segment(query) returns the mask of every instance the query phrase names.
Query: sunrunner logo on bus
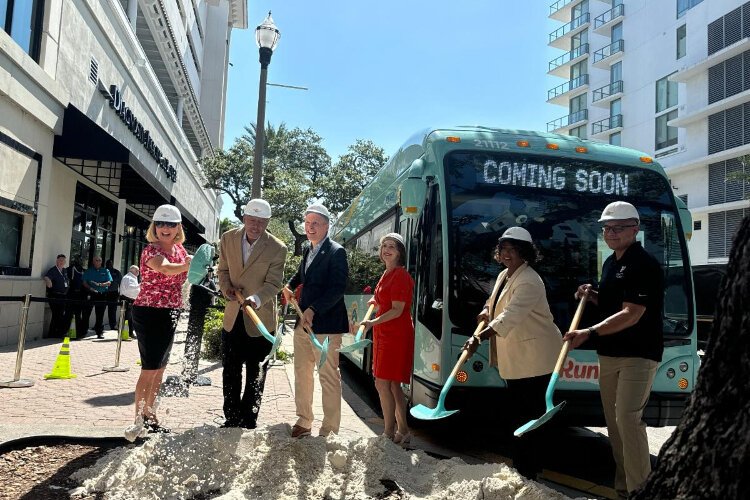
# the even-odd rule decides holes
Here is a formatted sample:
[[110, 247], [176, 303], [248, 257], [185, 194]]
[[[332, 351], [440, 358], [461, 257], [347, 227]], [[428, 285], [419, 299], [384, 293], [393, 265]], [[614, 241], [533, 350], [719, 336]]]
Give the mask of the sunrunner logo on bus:
[[598, 381], [599, 375], [599, 365], [595, 362], [578, 362], [570, 358], [568, 358], [561, 368], [560, 375], [560, 379], [569, 382], [594, 382]]
[[574, 190], [578, 192], [595, 193], [622, 196], [628, 196], [628, 173], [602, 171], [596, 168], [568, 170], [562, 167], [536, 163], [511, 161], [497, 161], [490, 159], [484, 162], [483, 175], [483, 183], [561, 190]]

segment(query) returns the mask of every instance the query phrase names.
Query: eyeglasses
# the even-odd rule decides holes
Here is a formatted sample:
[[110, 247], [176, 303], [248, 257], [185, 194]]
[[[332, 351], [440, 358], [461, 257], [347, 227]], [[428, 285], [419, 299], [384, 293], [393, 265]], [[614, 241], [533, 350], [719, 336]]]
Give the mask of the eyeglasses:
[[155, 220], [154, 224], [156, 228], [164, 227], [175, 228], [179, 223], [174, 222], [156, 221]]
[[628, 225], [622, 225], [602, 226], [602, 232], [605, 234], [609, 232], [611, 232], [615, 234], [619, 234], [623, 232], [626, 228], [635, 227], [638, 225], [636, 224], [632, 224]]

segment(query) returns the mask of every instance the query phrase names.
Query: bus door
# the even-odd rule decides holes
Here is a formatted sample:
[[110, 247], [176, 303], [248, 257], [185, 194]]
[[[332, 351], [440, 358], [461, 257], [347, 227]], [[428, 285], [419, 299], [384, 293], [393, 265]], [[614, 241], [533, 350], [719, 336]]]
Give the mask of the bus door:
[[450, 373], [450, 367], [442, 367], [440, 342], [443, 334], [443, 252], [442, 218], [439, 185], [431, 185], [428, 190], [426, 202], [420, 218], [415, 228], [415, 237], [412, 243], [419, 242], [415, 246], [416, 261], [415, 278], [416, 287], [415, 346], [414, 375], [435, 384], [441, 384], [444, 378], [440, 372]]

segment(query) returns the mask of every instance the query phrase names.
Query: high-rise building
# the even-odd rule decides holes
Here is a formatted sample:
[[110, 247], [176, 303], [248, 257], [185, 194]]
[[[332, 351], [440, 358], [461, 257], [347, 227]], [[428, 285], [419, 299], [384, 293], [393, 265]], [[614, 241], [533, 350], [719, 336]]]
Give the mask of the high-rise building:
[[[199, 160], [223, 146], [229, 44], [233, 28], [247, 28], [247, 0], [0, 0], [0, 296], [44, 295], [42, 276], [61, 252], [87, 266], [97, 254], [123, 270], [139, 260], [151, 216], [158, 205], [170, 203], [181, 208], [188, 249], [217, 238], [220, 200], [216, 192], [202, 188], [205, 183]], [[0, 345], [15, 344], [18, 332], [18, 304], [0, 303]], [[34, 304], [30, 313], [28, 335], [33, 339], [42, 336], [45, 314], [43, 304]]]
[[693, 265], [726, 263], [733, 238], [743, 217], [750, 214], [750, 183], [741, 179], [743, 173], [750, 176], [750, 3], [737, 0], [559, 0], [550, 5], [549, 18], [565, 23], [549, 34], [548, 45], [565, 52], [549, 61], [548, 74], [564, 78], [565, 82], [548, 91], [547, 102], [564, 107], [562, 117], [548, 123], [547, 130], [638, 149], [652, 155], [662, 164], [670, 178], [676, 195], [685, 201], [693, 216], [692, 236], [689, 245]]

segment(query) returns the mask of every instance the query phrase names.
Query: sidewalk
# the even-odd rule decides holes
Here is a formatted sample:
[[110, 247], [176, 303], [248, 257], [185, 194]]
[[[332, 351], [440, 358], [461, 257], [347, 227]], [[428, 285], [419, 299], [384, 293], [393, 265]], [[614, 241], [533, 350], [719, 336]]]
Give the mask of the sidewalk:
[[[126, 372], [105, 372], [101, 368], [114, 365], [116, 346], [116, 331], [105, 331], [105, 338], [100, 340], [93, 336], [70, 343], [70, 358], [72, 371], [78, 378], [59, 380], [45, 380], [43, 375], [51, 371], [62, 344], [62, 340], [48, 339], [27, 343], [24, 351], [21, 378], [34, 380], [34, 386], [29, 388], [0, 388], [0, 445], [22, 438], [37, 436], [94, 437], [122, 437], [124, 428], [133, 422], [134, 388], [140, 371], [137, 341], [123, 342], [119, 365], [131, 369]], [[211, 378], [211, 386], [191, 387], [189, 397], [163, 397], [158, 413], [163, 424], [178, 432], [205, 424], [219, 426], [223, 421], [221, 363], [201, 360], [199, 373]], [[293, 364], [275, 361], [269, 369], [258, 424], [264, 426], [285, 423], [292, 425], [296, 420], [293, 386], [294, 382]], [[349, 437], [372, 436], [376, 434], [357, 414], [376, 428], [379, 420], [369, 407], [345, 387], [340, 435]], [[186, 315], [183, 315], [165, 376], [181, 374], [183, 363]], [[16, 348], [4, 347], [0, 349], [0, 381], [12, 381], [16, 359]], [[315, 382], [314, 410], [317, 418], [313, 425], [313, 436], [317, 433], [322, 415], [319, 383]], [[290, 333], [283, 338], [282, 347], [286, 352], [293, 352], [291, 330], [287, 329]]]

